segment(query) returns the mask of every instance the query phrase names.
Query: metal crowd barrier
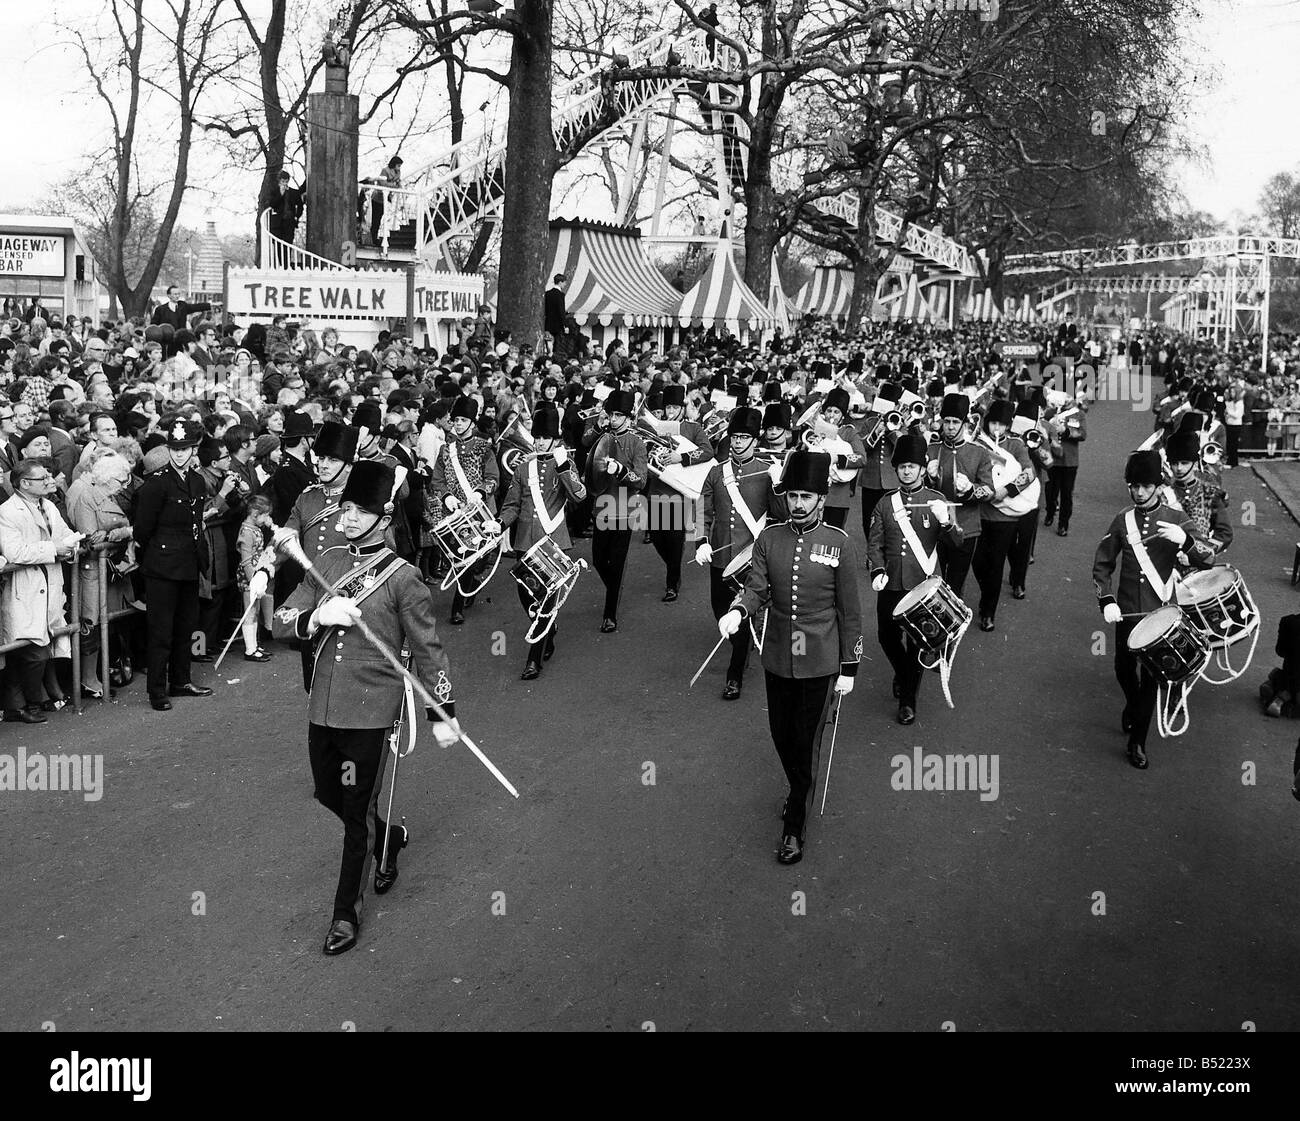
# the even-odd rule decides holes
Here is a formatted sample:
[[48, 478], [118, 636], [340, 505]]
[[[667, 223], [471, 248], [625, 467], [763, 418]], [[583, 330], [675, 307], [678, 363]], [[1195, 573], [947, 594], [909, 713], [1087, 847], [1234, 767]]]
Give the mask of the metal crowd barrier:
[[[100, 626], [100, 678], [103, 688], [101, 703], [106, 703], [111, 695], [110, 685], [111, 665], [109, 634], [109, 623], [139, 613], [138, 609], [129, 606], [109, 615], [107, 608], [107, 555], [117, 545], [104, 543], [79, 549], [70, 563], [70, 623], [51, 629], [51, 639], [66, 636], [79, 636], [81, 629], [81, 595], [79, 565], [83, 553], [87, 551], [95, 554], [98, 567], [98, 614]], [[83, 711], [83, 699], [81, 691], [81, 653], [79, 643], [74, 641], [71, 662], [72, 689], [74, 710], [80, 716]], [[35, 644], [29, 639], [0, 645], [0, 654], [7, 654]]]

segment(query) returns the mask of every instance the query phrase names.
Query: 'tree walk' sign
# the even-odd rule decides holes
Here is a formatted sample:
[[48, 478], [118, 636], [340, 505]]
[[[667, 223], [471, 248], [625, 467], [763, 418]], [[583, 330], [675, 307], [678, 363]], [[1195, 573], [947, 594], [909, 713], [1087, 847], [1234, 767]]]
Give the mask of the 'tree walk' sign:
[[[231, 269], [229, 275], [229, 311], [234, 314], [257, 315], [289, 314], [301, 317], [328, 319], [334, 317], [382, 320], [407, 316], [408, 275], [395, 271], [310, 273], [293, 269], [275, 273], [256, 269]], [[415, 317], [428, 320], [453, 319], [474, 314], [483, 298], [484, 279], [476, 275], [431, 272], [415, 275]]]

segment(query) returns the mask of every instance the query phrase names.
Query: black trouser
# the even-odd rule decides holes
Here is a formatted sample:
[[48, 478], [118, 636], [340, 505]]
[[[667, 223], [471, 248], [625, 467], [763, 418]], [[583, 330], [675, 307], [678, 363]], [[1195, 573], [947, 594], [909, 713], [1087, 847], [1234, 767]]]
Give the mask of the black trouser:
[[862, 489], [862, 510], [864, 534], [869, 537], [870, 525], [874, 509], [880, 501], [890, 491], [866, 488]]
[[979, 614], [981, 618], [995, 619], [1000, 598], [1001, 588], [1007, 557], [1018, 527], [1018, 519], [1014, 521], [982, 520], [979, 541], [972, 560], [972, 566], [980, 589]]
[[877, 594], [877, 633], [879, 642], [891, 666], [899, 687], [899, 705], [916, 708], [919, 685], [923, 677], [924, 670], [919, 660], [921, 648], [914, 643], [899, 621], [893, 617], [893, 611], [908, 592], [886, 590]]
[[308, 746], [316, 799], [344, 823], [344, 841], [332, 919], [359, 923], [363, 906], [365, 885], [369, 877], [371, 857], [382, 858], [387, 826], [379, 815], [378, 802], [383, 780], [383, 770], [389, 755], [385, 746], [391, 728], [359, 729], [340, 729], [309, 723]]
[[592, 554], [593, 566], [605, 587], [606, 591], [603, 617], [617, 622], [617, 614], [627, 556], [631, 539], [631, 529], [604, 529], [597, 527], [592, 534]]
[[1037, 508], [1018, 518], [1016, 531], [1008, 554], [1010, 563], [1010, 584], [1014, 587], [1024, 588], [1027, 583], [1027, 573], [1030, 560], [1033, 555], [1039, 521]]
[[1238, 451], [1243, 425], [1225, 425], [1226, 439], [1226, 445], [1225, 452], [1227, 465], [1233, 467], [1238, 466]]
[[784, 832], [803, 838], [809, 802], [813, 796], [816, 776], [814, 754], [831, 698], [831, 687], [836, 674], [804, 679], [784, 678], [765, 670], [770, 731], [789, 784], [789, 793], [784, 818]]
[[1068, 529], [1073, 510], [1073, 493], [1078, 468], [1053, 465], [1049, 470], [1046, 491], [1046, 514], [1049, 519], [1057, 514], [1059, 502], [1059, 528]]
[[979, 542], [979, 533], [973, 536], [966, 535], [960, 544], [954, 545], [948, 542], [946, 536], [939, 539], [937, 545], [942, 576], [959, 598], [963, 595], [964, 584], [971, 566], [972, 557]]
[[47, 699], [44, 684], [45, 671], [52, 653], [52, 643], [43, 646], [27, 645], [8, 653], [4, 680], [4, 708], [10, 710], [38, 707]]
[[147, 576], [146, 591], [148, 660], [147, 691], [152, 698], [166, 696], [169, 690], [191, 683], [191, 646], [198, 631], [200, 603], [198, 593], [198, 580], [179, 581]]
[[[742, 682], [747, 664], [752, 642], [748, 621], [744, 623], [730, 639], [731, 652], [726, 675], [728, 681]], [[723, 569], [710, 564], [710, 603], [715, 620], [719, 619], [730, 610], [736, 594], [735, 589], [723, 577]], [[755, 626], [761, 626], [761, 620], [755, 620]]]
[[1114, 661], [1115, 675], [1123, 691], [1131, 725], [1128, 735], [1129, 742], [1145, 745], [1148, 732], [1157, 701], [1158, 679], [1141, 664], [1136, 655], [1128, 649], [1128, 639], [1134, 628], [1140, 620], [1122, 620], [1116, 627], [1116, 645]]
[[[471, 597], [464, 596], [460, 589], [461, 580], [475, 586], [482, 583], [487, 569], [492, 565], [493, 556], [490, 551], [486, 556], [477, 561], [468, 569], [463, 571], [459, 580], [453, 582], [453, 596], [451, 614], [463, 613]], [[474, 595], [478, 594], [477, 590]]]
[[682, 561], [685, 544], [685, 529], [652, 529], [649, 532], [652, 545], [665, 564], [666, 572], [665, 589], [680, 590]]
[[383, 193], [377, 190], [372, 194], [371, 209], [371, 244], [377, 247], [380, 245], [380, 229], [385, 209]]
[[[540, 664], [543, 659], [544, 650], [548, 644], [553, 647], [558, 628], [558, 618], [554, 618], [547, 629], [537, 641], [528, 644], [527, 662]], [[524, 608], [529, 620], [529, 630], [531, 628], [535, 617], [533, 611], [537, 604], [536, 599], [516, 581], [516, 589], [521, 604]], [[542, 608], [550, 608], [554, 601], [552, 597], [548, 597]]]
[[832, 507], [826, 506], [823, 510], [823, 521], [828, 525], [842, 529], [846, 523], [848, 514], [848, 507]]

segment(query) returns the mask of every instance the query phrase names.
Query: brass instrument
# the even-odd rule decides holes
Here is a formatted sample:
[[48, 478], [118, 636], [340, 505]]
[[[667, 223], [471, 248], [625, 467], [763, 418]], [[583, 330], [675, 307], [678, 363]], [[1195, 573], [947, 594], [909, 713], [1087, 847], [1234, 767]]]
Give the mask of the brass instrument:
[[1222, 456], [1222, 449], [1216, 442], [1210, 441], [1205, 443], [1201, 450], [1201, 458], [1205, 465], [1212, 467], [1219, 466]]
[[1023, 438], [1026, 448], [1030, 450], [1034, 450], [1040, 448], [1043, 442], [1044, 434], [1040, 428], [1034, 428], [1026, 431]]
[[928, 410], [926, 404], [921, 401], [916, 401], [909, 406], [908, 424], [918, 424], [924, 422], [926, 418]]
[[864, 440], [865, 447], [872, 449], [877, 448], [886, 434], [896, 435], [903, 429], [904, 421], [901, 412], [895, 410], [886, 414], [882, 422], [873, 426], [871, 431]]
[[605, 412], [603, 403], [599, 403], [586, 410], [579, 410], [578, 417], [585, 422], [590, 420], [595, 419]]
[[725, 413], [715, 410], [702, 425], [705, 436], [709, 443], [716, 444], [725, 437], [730, 413]]

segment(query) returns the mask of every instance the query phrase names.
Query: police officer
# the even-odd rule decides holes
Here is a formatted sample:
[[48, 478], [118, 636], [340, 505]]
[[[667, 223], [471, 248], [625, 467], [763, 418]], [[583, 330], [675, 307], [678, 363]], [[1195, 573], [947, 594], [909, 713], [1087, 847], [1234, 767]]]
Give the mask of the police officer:
[[[1159, 451], [1149, 450], [1130, 454], [1124, 477], [1134, 504], [1117, 515], [1096, 549], [1092, 578], [1105, 623], [1116, 625], [1114, 669], [1125, 698], [1121, 721], [1122, 730], [1128, 734], [1127, 760], [1138, 770], [1149, 766], [1144, 744], [1157, 700], [1157, 681], [1129, 648], [1128, 639], [1140, 618], [1170, 601], [1180, 551], [1195, 568], [1211, 566], [1215, 548], [1201, 537], [1190, 515], [1161, 503], [1162, 464]], [[1112, 593], [1112, 584], [1118, 568], [1118, 587]]]
[[874, 508], [868, 533], [867, 562], [877, 596], [878, 640], [894, 671], [893, 694], [898, 701], [897, 722], [903, 726], [914, 723], [917, 695], [923, 671], [919, 658], [920, 648], [913, 645], [892, 612], [907, 593], [938, 571], [938, 542], [959, 545], [963, 534], [942, 494], [923, 485], [929, 446], [920, 434], [908, 433], [899, 437], [890, 462], [901, 484]]
[[[325, 593], [313, 579], [306, 580], [274, 615], [273, 636], [314, 644], [314, 673], [310, 688], [308, 746], [317, 800], [342, 820], [346, 832], [332, 918], [323, 952], [331, 957], [356, 945], [371, 857], [382, 858], [388, 828], [378, 812], [387, 737], [397, 721], [414, 719], [403, 678], [351, 627], [362, 618], [391, 650], [405, 649], [411, 656], [411, 670], [455, 720], [447, 658], [436, 632], [432, 595], [416, 569], [384, 544], [393, 510], [394, 472], [387, 464], [357, 463], [340, 496], [339, 526], [348, 543], [323, 552], [315, 567], [332, 591]], [[375, 870], [375, 892], [384, 894], [397, 879], [396, 855], [410, 840], [404, 825], [390, 842], [388, 863]], [[458, 730], [429, 711], [438, 743], [445, 747], [456, 740]]]
[[744, 588], [718, 624], [721, 635], [734, 636], [747, 619], [768, 608], [769, 615], [762, 656], [766, 679], [769, 728], [790, 785], [783, 812], [783, 832], [776, 860], [789, 865], [801, 860], [807, 811], [816, 781], [814, 751], [834, 693], [844, 695], [852, 691], [862, 647], [856, 556], [846, 532], [821, 520], [829, 485], [830, 455], [801, 449], [790, 453], [779, 484], [789, 506], [789, 520], [764, 529], [754, 544], [752, 567]]
[[205, 431], [200, 423], [177, 417], [164, 424], [170, 463], [146, 477], [137, 493], [133, 531], [145, 580], [148, 654], [147, 690], [153, 708], [161, 712], [173, 708], [169, 697], [211, 695], [212, 689], [191, 682], [191, 646], [199, 624], [199, 576], [208, 563], [208, 545], [202, 517], [208, 489], [193, 457]]

